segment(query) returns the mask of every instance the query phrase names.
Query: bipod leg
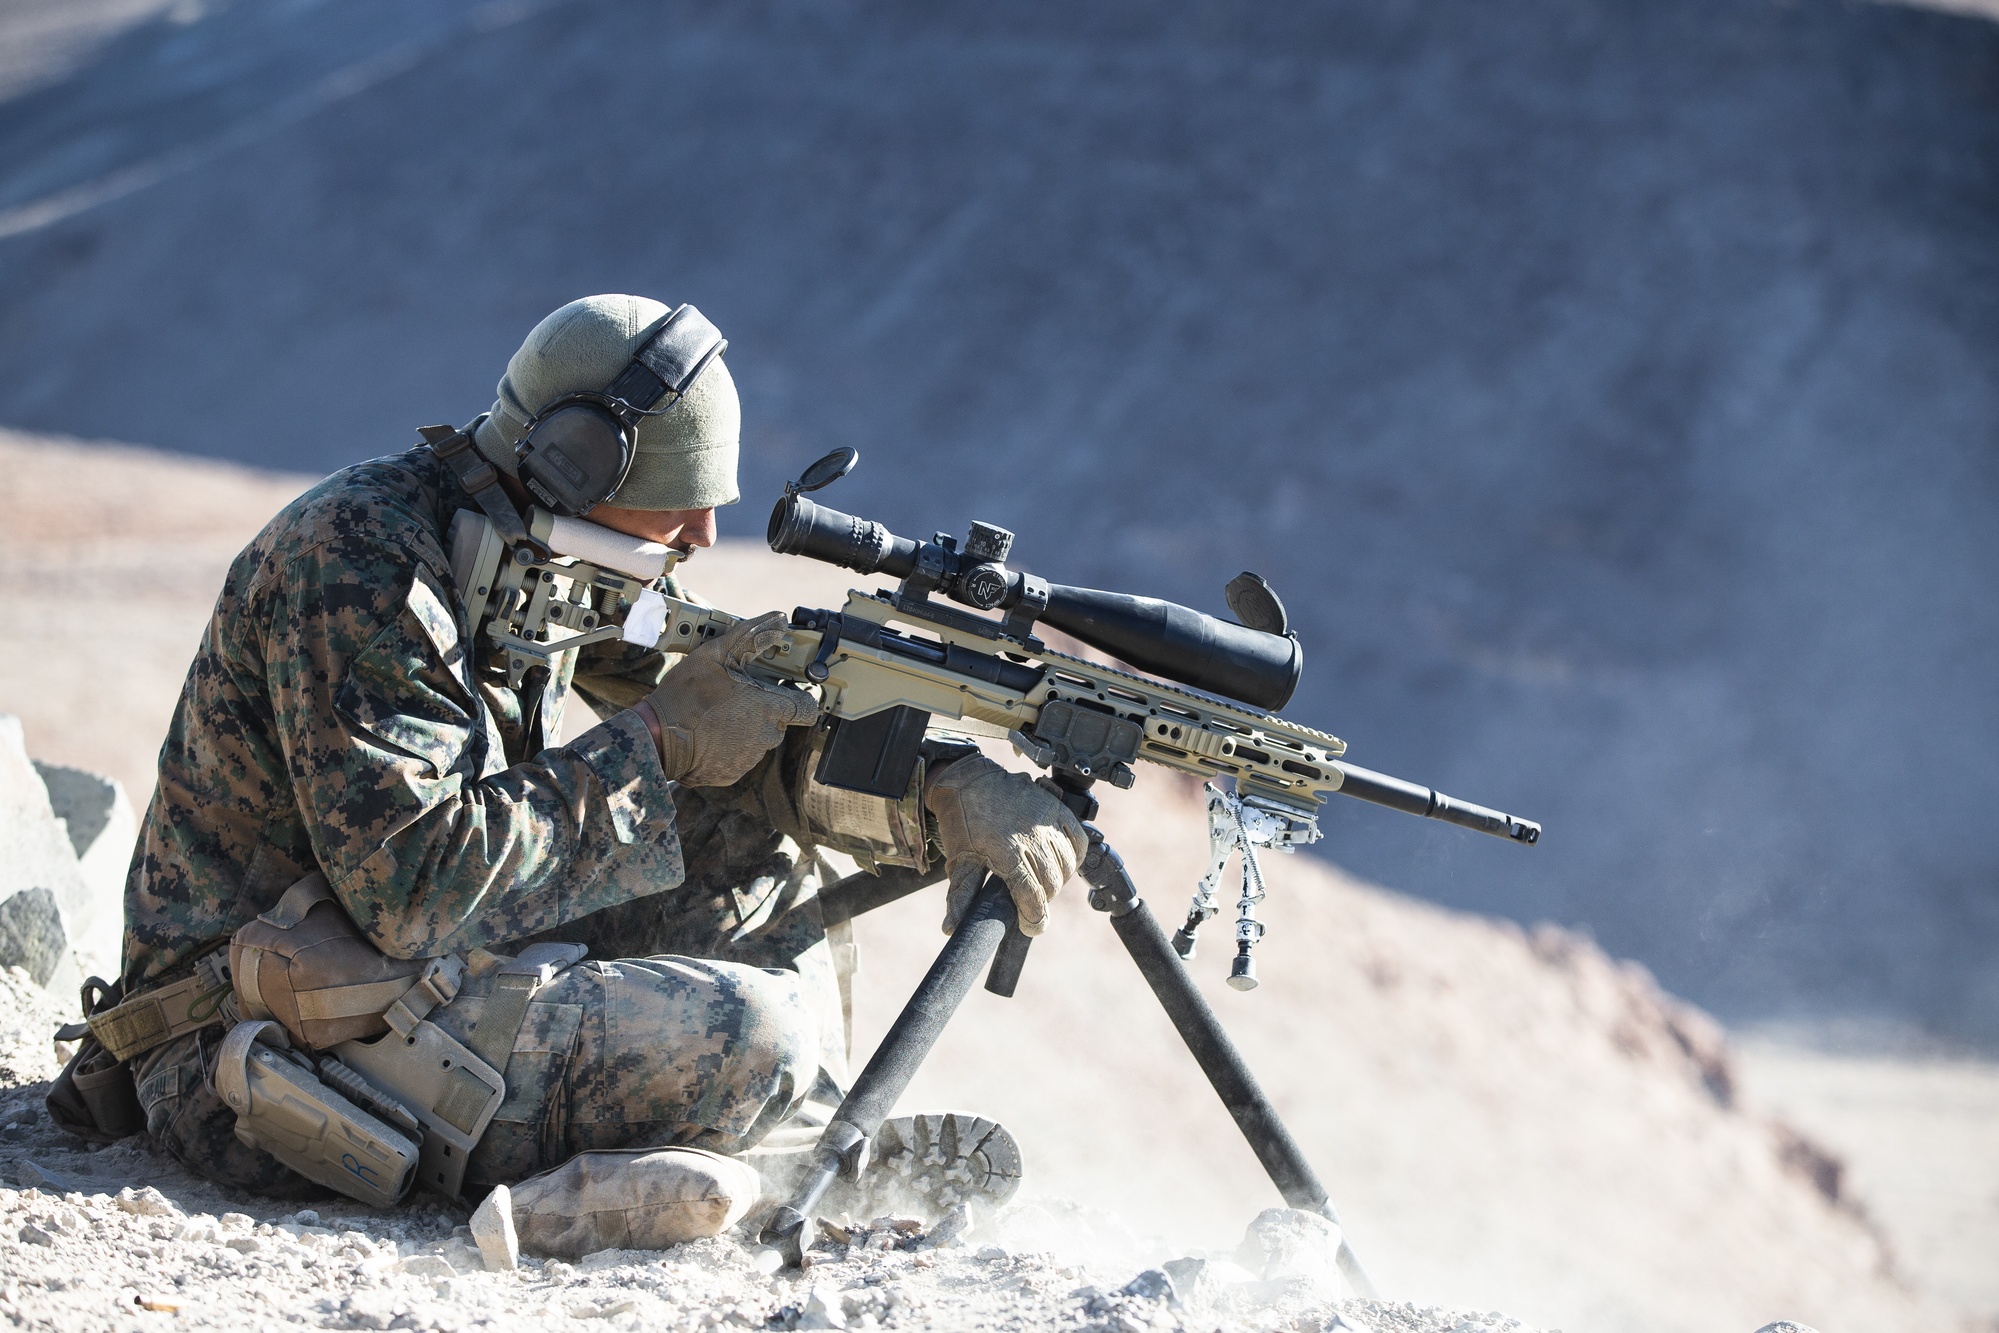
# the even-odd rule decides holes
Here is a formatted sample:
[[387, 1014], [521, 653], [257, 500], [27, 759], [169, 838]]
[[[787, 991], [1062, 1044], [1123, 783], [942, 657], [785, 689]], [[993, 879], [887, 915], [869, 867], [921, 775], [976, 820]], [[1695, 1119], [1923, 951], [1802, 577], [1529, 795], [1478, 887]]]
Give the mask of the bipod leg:
[[[1094, 826], [1086, 826], [1091, 840], [1081, 871], [1092, 887], [1091, 906], [1110, 915], [1113, 928], [1287, 1204], [1293, 1208], [1320, 1214], [1338, 1226], [1340, 1221], [1326, 1191], [1189, 974], [1166, 935], [1138, 894], [1121, 860]], [[1377, 1293], [1341, 1228], [1337, 1264], [1356, 1294], [1371, 1298]]]
[[[867, 1147], [983, 969], [994, 962], [1004, 940], [1018, 935], [1012, 900], [1003, 880], [993, 875], [985, 882], [959, 925], [834, 1114], [822, 1136], [807, 1174], [790, 1203], [777, 1209], [761, 1231], [760, 1242], [778, 1248], [792, 1267], [800, 1264], [808, 1239], [804, 1233], [814, 1210], [838, 1175], [858, 1176]], [[1001, 960], [1017, 976], [1024, 935]], [[1011, 994], [1011, 977], [995, 976], [988, 986], [1002, 994]]]

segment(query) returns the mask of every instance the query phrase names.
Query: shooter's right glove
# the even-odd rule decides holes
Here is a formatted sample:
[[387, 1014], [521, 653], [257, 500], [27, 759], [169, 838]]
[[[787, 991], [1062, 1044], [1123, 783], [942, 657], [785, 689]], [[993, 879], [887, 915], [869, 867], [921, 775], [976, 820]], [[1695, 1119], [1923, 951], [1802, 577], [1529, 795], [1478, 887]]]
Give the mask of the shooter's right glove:
[[1021, 932], [1035, 937], [1045, 930], [1049, 902], [1079, 866], [1089, 844], [1081, 823], [1055, 795], [1022, 773], [1009, 772], [983, 756], [973, 755], [954, 761], [929, 783], [924, 803], [936, 819], [938, 837], [951, 876], [944, 930], [953, 933], [989, 873], [1001, 876], [1011, 892]]
[[805, 691], [755, 678], [744, 668], [784, 636], [788, 624], [780, 612], [742, 621], [690, 651], [683, 662], [669, 670], [647, 700], [657, 720], [662, 763], [668, 777], [692, 787], [723, 787], [735, 783], [782, 741], [785, 728], [813, 723], [819, 715], [818, 699]]

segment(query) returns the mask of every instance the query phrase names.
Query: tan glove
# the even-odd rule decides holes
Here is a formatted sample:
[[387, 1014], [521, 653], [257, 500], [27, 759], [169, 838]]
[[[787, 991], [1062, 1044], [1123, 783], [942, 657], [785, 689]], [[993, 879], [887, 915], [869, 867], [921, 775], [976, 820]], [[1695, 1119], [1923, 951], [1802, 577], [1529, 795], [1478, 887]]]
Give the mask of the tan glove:
[[752, 677], [744, 668], [784, 635], [788, 624], [781, 613], [773, 612], [737, 623], [723, 634], [698, 646], [665, 676], [646, 701], [656, 717], [662, 762], [668, 777], [695, 788], [733, 785], [782, 740], [785, 728], [813, 723], [819, 715], [819, 703], [811, 693]]
[[1081, 824], [1060, 800], [1025, 775], [1008, 771], [984, 756], [969, 756], [951, 763], [929, 786], [924, 802], [935, 818], [950, 877], [944, 932], [954, 932], [988, 874], [998, 873], [1009, 886], [1022, 933], [1035, 937], [1045, 930], [1050, 899], [1075, 872], [1089, 844]]

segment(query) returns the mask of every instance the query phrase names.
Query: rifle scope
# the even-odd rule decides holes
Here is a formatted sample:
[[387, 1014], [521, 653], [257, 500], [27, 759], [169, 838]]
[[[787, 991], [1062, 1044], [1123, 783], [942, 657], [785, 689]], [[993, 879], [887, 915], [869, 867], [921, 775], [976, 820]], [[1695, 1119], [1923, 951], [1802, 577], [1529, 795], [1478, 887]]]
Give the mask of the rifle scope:
[[949, 535], [921, 543], [892, 534], [883, 525], [819, 505], [800, 493], [789, 493], [775, 505], [767, 531], [768, 544], [776, 553], [806, 556], [867, 574], [881, 572], [977, 609], [1011, 611], [1009, 628], [1042, 621], [1140, 670], [1273, 712], [1287, 704], [1302, 672], [1302, 649], [1295, 636], [1268, 633], [1214, 617], [1172, 602], [1043, 581], [1005, 566], [1013, 534], [987, 524], [975, 523], [962, 551]]

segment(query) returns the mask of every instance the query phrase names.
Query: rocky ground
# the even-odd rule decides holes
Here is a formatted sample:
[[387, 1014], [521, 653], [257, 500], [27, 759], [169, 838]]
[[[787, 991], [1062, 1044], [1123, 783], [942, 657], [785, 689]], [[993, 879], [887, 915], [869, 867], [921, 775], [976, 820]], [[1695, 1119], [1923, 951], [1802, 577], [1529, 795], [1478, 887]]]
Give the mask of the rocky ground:
[[[1082, 894], [1064, 894], [1014, 1001], [974, 994], [910, 1092], [905, 1108], [973, 1106], [1015, 1130], [1030, 1170], [1020, 1205], [943, 1249], [835, 1247], [805, 1276], [767, 1274], [737, 1241], [485, 1274], [457, 1230], [466, 1218], [425, 1205], [393, 1218], [325, 1204], [312, 1217], [215, 1194], [133, 1142], [92, 1153], [59, 1138], [37, 1111], [57, 1004], [12, 981], [0, 998], [0, 1306], [21, 1323], [65, 1329], [166, 1322], [416, 1327], [600, 1317], [635, 1325], [848, 1321], [849, 1326], [1321, 1329], [1338, 1317], [1379, 1331], [1509, 1327], [1493, 1308], [1537, 1325], [1598, 1333], [1739, 1330], [1790, 1317], [1829, 1332], [1966, 1328], [1961, 1311], [1917, 1290], [1841, 1159], [1745, 1096], [1739, 1060], [1719, 1026], [1578, 935], [1448, 912], [1344, 877], [1323, 859], [1273, 857], [1260, 990], [1227, 991], [1213, 946], [1194, 971], [1333, 1192], [1355, 1244], [1385, 1292], [1414, 1306], [1332, 1305], [1333, 1292], [1213, 1266], [1174, 1305], [1119, 1291], [1142, 1272], [1197, 1254], [1227, 1255], [1273, 1197], [1232, 1126]], [[32, 754], [120, 775], [143, 805], [152, 755], [228, 556], [304, 481], [150, 453], [13, 435], [0, 438], [10, 489], [0, 501], [0, 612], [17, 631], [17, 650], [0, 657], [0, 708], [21, 714]], [[1133, 792], [1108, 794], [1102, 823], [1162, 917], [1179, 911], [1202, 857], [1197, 790], [1148, 778]], [[940, 943], [935, 895], [921, 895], [861, 920], [854, 1049], [870, 1050]], [[734, 544], [690, 565], [690, 579], [718, 604], [744, 611], [838, 598], [845, 575]], [[1411, 836], [1453, 836], [1412, 821]]]
[[513, 1271], [488, 1271], [459, 1210], [427, 1202], [380, 1215], [338, 1198], [304, 1209], [218, 1192], [135, 1139], [91, 1152], [52, 1129], [39, 1105], [57, 1065], [46, 1034], [62, 1008], [17, 969], [0, 974], [0, 1173], [12, 1187], [0, 1189], [0, 1314], [17, 1327], [63, 1329], [248, 1328], [282, 1324], [354, 1329], [569, 1328], [589, 1319], [628, 1329], [797, 1328], [1089, 1329], [1109, 1333], [1170, 1333], [1174, 1330], [1371, 1329], [1378, 1333], [1512, 1333], [1525, 1327], [1501, 1315], [1332, 1298], [1338, 1285], [1314, 1271], [1252, 1273], [1228, 1256], [1176, 1256], [1177, 1287], [1137, 1259], [1078, 1263], [1039, 1242], [1097, 1225], [1081, 1210], [1026, 1204], [984, 1219], [962, 1238], [943, 1240], [884, 1224], [826, 1231], [802, 1271], [779, 1271], [775, 1254], [754, 1248], [749, 1221], [741, 1232], [664, 1251], [607, 1250], [573, 1263], [525, 1257]]

